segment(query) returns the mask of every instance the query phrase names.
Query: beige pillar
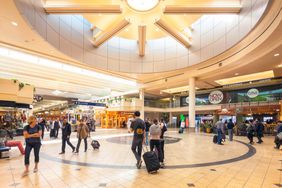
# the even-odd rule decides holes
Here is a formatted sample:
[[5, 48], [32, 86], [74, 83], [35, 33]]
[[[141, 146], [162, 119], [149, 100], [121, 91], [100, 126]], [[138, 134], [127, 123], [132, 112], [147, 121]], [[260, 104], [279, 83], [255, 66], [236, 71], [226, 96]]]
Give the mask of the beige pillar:
[[141, 106], [140, 107], [140, 111], [141, 115], [140, 118], [144, 120], [144, 112], [145, 114], [144, 109], [144, 89], [140, 89], [139, 92], [139, 97]]
[[195, 78], [193, 77], [191, 78], [189, 78], [189, 126], [190, 128], [194, 128], [195, 126]]

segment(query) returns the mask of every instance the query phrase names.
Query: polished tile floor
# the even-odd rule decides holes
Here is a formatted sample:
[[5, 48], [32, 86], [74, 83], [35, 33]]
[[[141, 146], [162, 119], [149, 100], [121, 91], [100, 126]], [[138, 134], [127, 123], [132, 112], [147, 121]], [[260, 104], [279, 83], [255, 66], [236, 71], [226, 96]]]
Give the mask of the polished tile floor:
[[[212, 143], [212, 134], [190, 133], [178, 134], [176, 130], [170, 130], [166, 134], [167, 143], [165, 146], [165, 160], [166, 168], [153, 175], [147, 173], [144, 167], [138, 170], [134, 167], [136, 162], [130, 148], [131, 135], [124, 130], [108, 130], [100, 129], [96, 132], [92, 133], [91, 138], [99, 140], [101, 146], [100, 150], [93, 150], [90, 145], [87, 152], [83, 152], [84, 143], [81, 143], [80, 154], [73, 154], [68, 146], [65, 155], [59, 155], [61, 144], [60, 139], [50, 140], [46, 132], [40, 156], [40, 164], [38, 173], [32, 173], [22, 179], [21, 175], [24, 169], [23, 162], [23, 158], [16, 149], [11, 150], [11, 155], [10, 159], [0, 159], [0, 188], [19, 187], [52, 187], [56, 188], [67, 187], [98, 187], [125, 188], [130, 187], [139, 188], [143, 187], [145, 188], [200, 187], [237, 187], [255, 188], [262, 187], [268, 188], [273, 187], [282, 187], [282, 167], [281, 158], [282, 151], [273, 149], [273, 137], [269, 136], [264, 137], [264, 142], [260, 146], [259, 144], [249, 145], [245, 137], [235, 137], [235, 141], [232, 142], [226, 141], [223, 146], [217, 145]], [[77, 140], [73, 133], [71, 141], [76, 144]], [[31, 167], [33, 167], [33, 155], [31, 158]]]

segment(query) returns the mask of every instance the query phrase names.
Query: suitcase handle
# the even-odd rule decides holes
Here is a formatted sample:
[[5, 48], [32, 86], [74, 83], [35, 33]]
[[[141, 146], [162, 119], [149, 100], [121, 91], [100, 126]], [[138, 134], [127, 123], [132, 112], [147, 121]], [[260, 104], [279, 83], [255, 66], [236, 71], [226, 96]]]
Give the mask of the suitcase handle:
[[[143, 151], [148, 152], [149, 151], [147, 146], [143, 146], [142, 144]], [[145, 148], [147, 149], [144, 149]]]

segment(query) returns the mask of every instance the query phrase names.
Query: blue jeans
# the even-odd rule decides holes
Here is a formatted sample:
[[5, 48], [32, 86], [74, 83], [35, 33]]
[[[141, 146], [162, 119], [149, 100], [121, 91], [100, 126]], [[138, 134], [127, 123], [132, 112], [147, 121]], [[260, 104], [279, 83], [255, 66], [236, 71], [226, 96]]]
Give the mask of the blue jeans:
[[146, 138], [145, 143], [148, 147], [149, 143], [149, 139], [148, 138], [149, 132], [146, 132]]
[[220, 144], [221, 144], [222, 138], [222, 131], [219, 129], [217, 129], [218, 138], [217, 139], [217, 143]]

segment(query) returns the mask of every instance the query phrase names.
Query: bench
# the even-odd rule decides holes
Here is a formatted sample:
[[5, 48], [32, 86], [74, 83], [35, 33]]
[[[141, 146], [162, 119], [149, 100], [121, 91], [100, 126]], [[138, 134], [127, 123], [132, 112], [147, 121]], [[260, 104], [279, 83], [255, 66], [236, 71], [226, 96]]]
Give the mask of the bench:
[[1, 147], [0, 148], [0, 159], [9, 158], [9, 150], [12, 148], [4, 146], [3, 146]]

